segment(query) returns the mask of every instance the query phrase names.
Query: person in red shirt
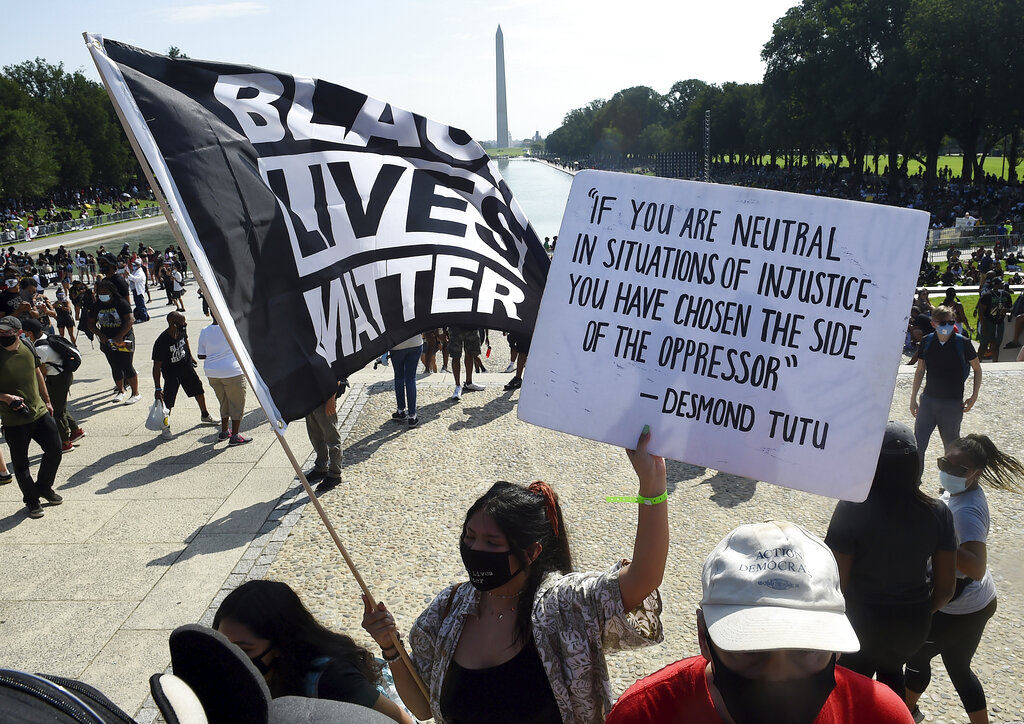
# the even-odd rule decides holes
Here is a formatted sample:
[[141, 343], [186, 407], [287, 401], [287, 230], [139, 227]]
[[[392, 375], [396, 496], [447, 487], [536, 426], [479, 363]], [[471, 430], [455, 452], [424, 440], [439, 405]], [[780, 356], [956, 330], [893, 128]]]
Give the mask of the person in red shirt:
[[635, 683], [618, 699], [605, 724], [633, 724], [641, 722], [708, 724], [766, 722], [790, 724], [824, 724], [858, 722], [911, 724], [914, 720], [904, 702], [886, 686], [836, 665], [839, 654], [859, 650], [858, 638], [846, 617], [835, 558], [823, 541], [796, 524], [778, 521], [740, 526], [727, 535], [706, 559], [702, 575], [703, 597], [696, 616], [701, 655], [678, 661]]

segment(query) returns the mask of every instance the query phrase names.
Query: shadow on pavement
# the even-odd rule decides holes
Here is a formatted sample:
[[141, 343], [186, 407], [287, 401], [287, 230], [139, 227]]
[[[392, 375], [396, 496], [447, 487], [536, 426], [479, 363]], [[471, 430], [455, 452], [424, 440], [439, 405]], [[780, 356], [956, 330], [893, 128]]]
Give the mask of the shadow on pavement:
[[706, 473], [707, 469], [703, 467], [668, 459], [666, 461], [667, 485], [667, 490], [670, 495], [675, 491], [676, 486], [680, 483], [690, 481], [701, 477]]
[[[198, 528], [186, 538], [187, 544], [182, 550], [169, 553], [149, 561], [146, 567], [161, 566], [169, 566], [187, 560], [198, 555], [219, 552], [237, 547], [236, 537], [232, 535], [222, 536], [218, 534], [230, 534], [243, 533], [253, 528], [250, 524], [247, 528], [239, 525], [239, 521], [245, 521], [268, 507], [266, 502], [254, 504], [231, 512]], [[292, 486], [282, 497], [268, 514], [280, 507], [289, 507], [298, 495], [306, 496], [301, 486]], [[201, 533], [205, 542], [201, 547], [192, 545]], [[279, 525], [280, 519], [272, 521], [273, 529]], [[266, 518], [262, 519], [257, 529], [262, 529]], [[260, 535], [270, 532], [261, 530]]]
[[721, 472], [720, 471], [703, 483], [711, 485], [713, 491], [710, 500], [723, 508], [731, 508], [752, 499], [756, 492], [757, 481], [741, 476]]

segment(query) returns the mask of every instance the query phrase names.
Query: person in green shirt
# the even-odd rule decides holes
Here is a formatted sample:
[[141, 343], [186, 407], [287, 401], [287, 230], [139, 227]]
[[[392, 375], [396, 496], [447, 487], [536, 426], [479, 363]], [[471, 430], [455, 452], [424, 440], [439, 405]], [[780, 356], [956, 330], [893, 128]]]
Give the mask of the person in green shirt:
[[[41, 362], [30, 345], [21, 340], [22, 324], [15, 316], [0, 317], [0, 423], [11, 451], [12, 466], [30, 518], [42, 518], [41, 497], [52, 505], [59, 505], [64, 499], [52, 489], [62, 457], [61, 443], [45, 382], [45, 373]], [[32, 439], [42, 448], [43, 453], [37, 478], [33, 481], [29, 465], [28, 447]]]

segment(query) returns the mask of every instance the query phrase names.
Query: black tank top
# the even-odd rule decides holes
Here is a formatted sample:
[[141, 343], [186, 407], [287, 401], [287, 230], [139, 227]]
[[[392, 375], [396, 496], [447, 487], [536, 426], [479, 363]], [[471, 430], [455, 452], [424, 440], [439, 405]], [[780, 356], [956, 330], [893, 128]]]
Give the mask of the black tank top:
[[508, 661], [497, 666], [481, 669], [467, 669], [452, 661], [442, 686], [440, 707], [445, 719], [453, 724], [474, 724], [485, 721], [489, 724], [560, 724], [562, 719], [548, 679], [532, 639], [518, 654]]

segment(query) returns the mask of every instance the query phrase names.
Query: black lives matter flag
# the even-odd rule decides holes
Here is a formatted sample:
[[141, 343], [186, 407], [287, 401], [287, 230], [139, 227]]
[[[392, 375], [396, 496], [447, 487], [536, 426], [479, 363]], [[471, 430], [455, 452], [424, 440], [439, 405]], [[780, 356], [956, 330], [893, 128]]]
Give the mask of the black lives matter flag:
[[143, 165], [151, 169], [193, 263], [265, 409], [278, 421], [299, 419], [332, 395], [339, 380], [400, 342], [426, 329], [449, 325], [490, 328], [531, 335], [550, 261], [496, 166], [468, 134], [349, 89], [323, 81], [230, 64], [168, 58], [87, 33], [86, 41]]

